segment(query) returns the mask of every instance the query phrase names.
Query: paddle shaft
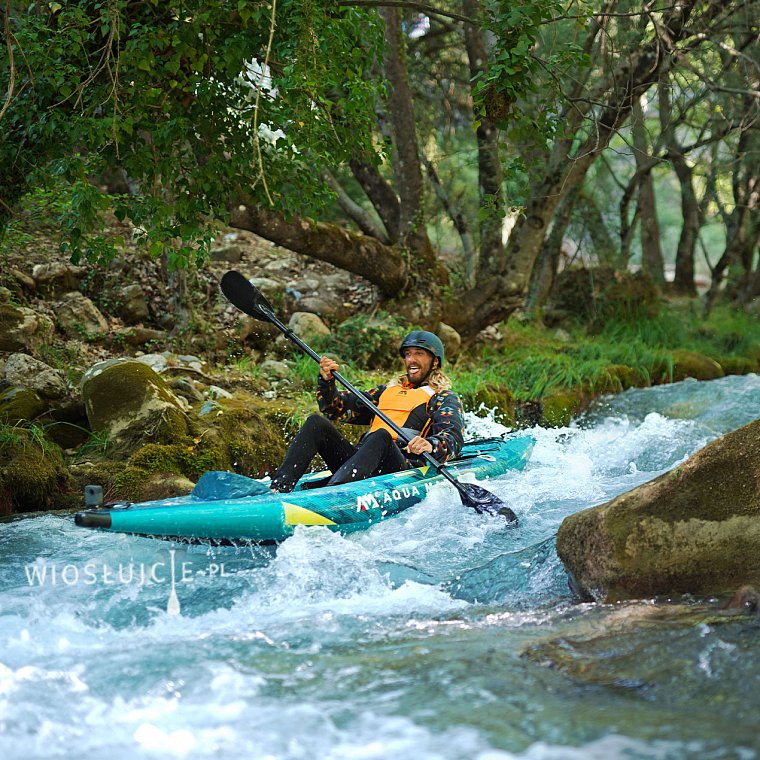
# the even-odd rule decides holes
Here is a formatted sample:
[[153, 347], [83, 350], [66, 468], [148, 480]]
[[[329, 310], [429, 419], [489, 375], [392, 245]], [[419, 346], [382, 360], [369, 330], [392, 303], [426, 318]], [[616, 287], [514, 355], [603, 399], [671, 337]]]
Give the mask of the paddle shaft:
[[[367, 408], [393, 430], [402, 442], [408, 444], [410, 440], [401, 428], [337, 371], [332, 372], [334, 379], [350, 392]], [[270, 310], [266, 310], [266, 316], [272, 323], [282, 331], [284, 335], [297, 345], [303, 351], [319, 364], [322, 358], [309, 346], [295, 334], [293, 330], [280, 321]], [[438, 462], [429, 452], [422, 452], [421, 457], [440, 474], [456, 487], [460, 494], [464, 492], [464, 487], [445, 470], [445, 464]]]

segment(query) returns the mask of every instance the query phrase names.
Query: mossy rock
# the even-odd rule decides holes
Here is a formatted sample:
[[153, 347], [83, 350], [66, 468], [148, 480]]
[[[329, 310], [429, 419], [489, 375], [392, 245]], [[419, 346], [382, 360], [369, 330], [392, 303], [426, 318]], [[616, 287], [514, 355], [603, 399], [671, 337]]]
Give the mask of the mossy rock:
[[634, 387], [645, 387], [650, 384], [649, 378], [636, 369], [626, 365], [609, 365], [606, 370], [614, 380], [620, 392]]
[[570, 391], [557, 392], [541, 399], [541, 415], [538, 423], [545, 427], [564, 427], [568, 425], [572, 418], [582, 410], [586, 403], [586, 396], [581, 389], [568, 390]]
[[228, 460], [223, 451], [218, 451], [211, 447], [200, 447], [190, 438], [187, 443], [165, 445], [150, 443], [142, 447], [129, 458], [127, 467], [138, 468], [150, 474], [172, 473], [196, 480], [205, 472], [209, 470], [225, 469], [228, 465]]
[[15, 386], [0, 392], [0, 422], [15, 424], [19, 422], [34, 420], [47, 410], [47, 404], [34, 390], [25, 387]]
[[718, 362], [710, 357], [698, 352], [682, 349], [672, 351], [672, 369], [660, 369], [660, 378], [662, 382], [678, 382], [688, 378], [693, 378], [697, 380], [710, 380], [719, 378], [724, 376], [724, 370]]
[[116, 477], [114, 483], [114, 491], [118, 499], [133, 502], [139, 502], [176, 497], [188, 494], [193, 490], [194, 483], [186, 477], [172, 473], [150, 472], [141, 468], [131, 466], [123, 469]]
[[557, 551], [580, 592], [608, 602], [629, 598], [645, 598], [687, 593], [705, 595], [733, 592], [739, 585], [760, 585], [760, 480], [760, 419], [711, 442], [678, 467], [604, 504], [571, 515], [562, 522], [557, 537]]
[[759, 369], [757, 362], [749, 358], [740, 356], [734, 356], [720, 359], [719, 363], [725, 375], [742, 375], [754, 373]]
[[505, 425], [515, 425], [517, 416], [517, 403], [511, 390], [504, 386], [487, 383], [477, 388], [474, 392], [459, 393], [460, 397], [465, 409], [475, 412], [485, 409], [494, 410], [497, 421]]
[[69, 471], [73, 480], [76, 492], [81, 495], [86, 485], [98, 485], [102, 487], [105, 502], [117, 500], [118, 498], [114, 484], [117, 478], [125, 469], [124, 461], [102, 460], [96, 463], [90, 462], [70, 465]]
[[62, 496], [72, 490], [73, 482], [64, 465], [63, 457], [59, 448], [22, 427], [5, 427], [0, 432], [0, 516], [6, 516], [14, 513], [47, 510], [61, 505]]
[[89, 421], [93, 431], [106, 433], [110, 439], [112, 452], [129, 454], [147, 442], [169, 444], [185, 440], [189, 431], [188, 419], [178, 399], [169, 389], [163, 379], [152, 369], [142, 362], [127, 360], [113, 360], [91, 368], [84, 376], [82, 382], [82, 394]]
[[198, 445], [201, 450], [210, 449], [217, 451], [220, 458], [226, 464], [219, 469], [228, 469], [253, 477], [259, 477], [272, 472], [280, 465], [285, 454], [289, 438], [295, 431], [289, 429], [291, 412], [285, 404], [263, 400], [254, 396], [239, 393], [232, 399], [221, 399], [217, 401], [218, 411], [201, 418], [196, 423], [197, 433], [193, 439], [199, 439]]

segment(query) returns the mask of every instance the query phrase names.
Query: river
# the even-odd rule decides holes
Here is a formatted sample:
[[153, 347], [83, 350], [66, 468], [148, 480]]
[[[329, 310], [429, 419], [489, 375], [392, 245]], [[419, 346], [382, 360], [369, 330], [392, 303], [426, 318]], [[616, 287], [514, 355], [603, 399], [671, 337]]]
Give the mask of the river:
[[[574, 603], [553, 543], [563, 517], [624, 492], [675, 466], [711, 440], [760, 416], [760, 376], [751, 375], [706, 382], [689, 381], [605, 397], [566, 429], [534, 429], [537, 444], [527, 469], [488, 483], [521, 517], [517, 530], [465, 509], [450, 486], [437, 486], [422, 504], [366, 532], [344, 537], [322, 528], [303, 528], [278, 548], [187, 546], [76, 528], [71, 516], [53, 512], [0, 523], [0, 755], [6, 760], [60, 757], [118, 760], [161, 757], [206, 758], [451, 760], [633, 758], [756, 758], [760, 751], [760, 615], [704, 616], [710, 601], [675, 598], [670, 606], [645, 602], [610, 605]], [[468, 416], [469, 435], [497, 434], [505, 430], [489, 417]], [[172, 567], [179, 612], [169, 604]]]

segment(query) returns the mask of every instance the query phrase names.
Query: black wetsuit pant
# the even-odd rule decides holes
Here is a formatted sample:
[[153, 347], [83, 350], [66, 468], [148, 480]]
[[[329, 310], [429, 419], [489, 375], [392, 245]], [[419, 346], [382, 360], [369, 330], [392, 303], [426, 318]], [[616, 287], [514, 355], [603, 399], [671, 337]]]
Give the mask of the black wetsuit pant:
[[306, 471], [316, 454], [320, 454], [332, 474], [327, 485], [334, 485], [363, 479], [372, 476], [400, 471], [407, 468], [405, 457], [387, 430], [381, 429], [367, 434], [357, 447], [346, 439], [328, 419], [317, 413], [308, 418], [288, 449], [283, 463], [272, 478], [272, 488], [282, 492], [290, 492], [298, 480]]

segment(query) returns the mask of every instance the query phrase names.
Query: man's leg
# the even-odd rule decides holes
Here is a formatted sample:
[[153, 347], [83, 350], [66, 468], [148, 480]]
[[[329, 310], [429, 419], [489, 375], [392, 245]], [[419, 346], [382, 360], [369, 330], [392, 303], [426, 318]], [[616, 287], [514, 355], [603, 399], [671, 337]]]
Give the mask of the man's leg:
[[335, 485], [364, 479], [372, 475], [380, 475], [403, 470], [406, 466], [405, 458], [387, 430], [381, 429], [367, 435], [361, 443], [356, 453], [347, 460], [337, 471], [333, 470], [333, 475], [327, 485]]
[[272, 489], [281, 492], [290, 492], [300, 477], [304, 474], [317, 452], [321, 455], [331, 472], [335, 472], [356, 452], [356, 447], [343, 437], [328, 419], [317, 413], [309, 416], [289, 447], [282, 465], [272, 478]]

